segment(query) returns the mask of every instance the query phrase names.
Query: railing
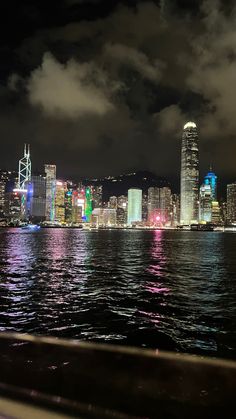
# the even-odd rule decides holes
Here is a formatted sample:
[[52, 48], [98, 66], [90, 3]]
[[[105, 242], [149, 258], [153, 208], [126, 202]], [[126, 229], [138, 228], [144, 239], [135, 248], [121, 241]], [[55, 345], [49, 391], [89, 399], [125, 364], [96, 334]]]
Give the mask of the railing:
[[[89, 418], [203, 418], [236, 417], [236, 362], [219, 360], [134, 348], [127, 348], [111, 345], [93, 344], [75, 341], [16, 334], [8, 334], [2, 333], [0, 337], [0, 397], [12, 404], [20, 401], [35, 406], [39, 409], [44, 408], [76, 417]], [[0, 418], [2, 413], [2, 406], [0, 398]]]

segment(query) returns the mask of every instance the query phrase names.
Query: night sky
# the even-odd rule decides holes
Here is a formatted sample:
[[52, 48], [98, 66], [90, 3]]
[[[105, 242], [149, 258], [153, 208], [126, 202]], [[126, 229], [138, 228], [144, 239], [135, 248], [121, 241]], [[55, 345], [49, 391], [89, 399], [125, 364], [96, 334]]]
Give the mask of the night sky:
[[0, 168], [17, 169], [17, 162], [22, 152], [24, 141], [31, 144], [33, 169], [42, 169], [43, 163], [56, 163], [58, 168], [58, 176], [80, 178], [86, 176], [100, 176], [145, 169], [172, 179], [178, 179], [180, 168], [180, 149], [183, 124], [188, 120], [195, 120], [199, 129], [201, 178], [211, 165], [222, 180], [236, 180], [236, 9], [235, 2], [211, 0], [202, 1], [186, 0], [134, 1], [71, 0], [43, 1], [9, 0], [1, 2], [0, 15], [0, 137], [1, 141]]

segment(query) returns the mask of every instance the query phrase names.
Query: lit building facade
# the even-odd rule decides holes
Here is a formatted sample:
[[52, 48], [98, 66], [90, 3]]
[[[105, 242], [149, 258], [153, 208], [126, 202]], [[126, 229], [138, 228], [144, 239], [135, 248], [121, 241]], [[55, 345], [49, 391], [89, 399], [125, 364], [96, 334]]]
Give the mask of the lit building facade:
[[5, 216], [6, 202], [6, 193], [14, 191], [12, 190], [16, 188], [17, 188], [18, 182], [18, 173], [16, 172], [1, 170], [0, 173], [0, 216]]
[[180, 195], [178, 194], [172, 194], [171, 197], [171, 223], [173, 226], [177, 226], [180, 222]]
[[182, 138], [181, 157], [181, 203], [180, 220], [181, 224], [185, 224], [188, 225], [192, 223], [196, 223], [198, 220], [198, 199], [199, 177], [199, 161], [198, 138], [197, 127], [194, 122], [189, 122], [184, 125], [184, 129]]
[[127, 196], [123, 195], [122, 195], [117, 198], [117, 225], [121, 227], [125, 226], [127, 223], [127, 214], [128, 200]]
[[99, 227], [115, 227], [117, 222], [116, 213], [116, 209], [112, 208], [95, 208], [92, 212], [92, 218], [91, 216], [92, 223], [94, 226]]
[[109, 208], [117, 209], [117, 197], [115, 196], [111, 196], [109, 199], [109, 200], [108, 204]]
[[201, 185], [200, 189], [199, 200], [199, 221], [204, 223], [205, 222], [211, 222], [212, 220], [212, 200], [213, 202], [212, 195], [212, 191], [211, 186], [208, 180], [205, 179], [205, 182]]
[[210, 185], [211, 189], [212, 199], [213, 201], [217, 201], [217, 177], [215, 173], [213, 172], [212, 171], [210, 167], [210, 171], [207, 174], [204, 179], [204, 184], [206, 185]]
[[56, 180], [55, 199], [55, 221], [59, 223], [64, 223], [65, 221], [65, 194], [66, 192], [65, 187], [65, 183], [62, 181]]
[[227, 223], [230, 224], [236, 224], [236, 182], [227, 185]]
[[30, 195], [29, 206], [30, 218], [35, 222], [37, 222], [44, 221], [46, 217], [46, 178], [45, 176], [37, 175], [38, 176], [33, 176], [31, 177], [30, 188]]
[[164, 187], [160, 188], [156, 187], [150, 187], [148, 190], [148, 220], [149, 224], [154, 225], [158, 225], [160, 224], [165, 225], [171, 222], [172, 211], [171, 190], [169, 187]]
[[92, 196], [92, 207], [95, 208], [100, 208], [102, 207], [102, 203], [103, 189], [101, 185], [91, 186]]
[[133, 223], [138, 223], [142, 222], [142, 190], [137, 188], [132, 188], [128, 190], [128, 208], [127, 223], [130, 227]]
[[46, 220], [49, 221], [54, 222], [55, 220], [55, 203], [56, 183], [56, 165], [47, 164], [45, 165], [46, 183]]
[[85, 190], [85, 212], [86, 222], [90, 223], [91, 222], [92, 210], [92, 194], [91, 187], [86, 187]]

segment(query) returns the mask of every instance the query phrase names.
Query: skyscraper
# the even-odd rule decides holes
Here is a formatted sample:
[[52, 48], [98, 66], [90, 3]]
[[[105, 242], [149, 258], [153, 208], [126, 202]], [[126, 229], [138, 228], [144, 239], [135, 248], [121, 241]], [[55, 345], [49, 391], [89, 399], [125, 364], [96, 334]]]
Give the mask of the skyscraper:
[[211, 222], [212, 220], [212, 200], [213, 202], [212, 195], [212, 191], [211, 186], [208, 179], [205, 179], [204, 183], [202, 184], [200, 188], [199, 203], [199, 221], [202, 222]]
[[24, 147], [24, 156], [19, 161], [18, 183], [17, 189], [21, 190], [25, 190], [26, 188], [26, 183], [30, 181], [31, 179], [31, 169], [30, 150], [30, 146], [29, 144], [25, 144]]
[[212, 199], [213, 201], [217, 201], [217, 177], [215, 173], [211, 171], [213, 170], [210, 167], [210, 171], [207, 174], [204, 179], [204, 183], [205, 185], [208, 184], [210, 185], [212, 193]]
[[56, 180], [55, 199], [55, 221], [61, 223], [65, 222], [65, 201], [66, 185], [63, 181], [57, 180]]
[[166, 224], [171, 221], [171, 191], [169, 187], [150, 187], [148, 190], [148, 219], [149, 223], [154, 224]]
[[86, 222], [90, 223], [92, 214], [92, 194], [91, 189], [90, 187], [86, 187], [85, 192], [85, 210]]
[[32, 196], [30, 196], [30, 218], [37, 222], [46, 220], [45, 219], [46, 197], [46, 180], [45, 176], [40, 175], [36, 175], [31, 177], [31, 181], [30, 188], [32, 192]]
[[142, 189], [133, 188], [128, 190], [128, 225], [132, 225], [132, 223], [141, 222], [142, 220]]
[[45, 165], [46, 183], [46, 220], [49, 221], [54, 222], [55, 220], [55, 200], [56, 180], [56, 165], [47, 164]]
[[227, 223], [232, 224], [236, 224], [236, 181], [235, 183], [229, 184], [227, 186]]
[[193, 122], [189, 122], [184, 125], [184, 129], [182, 138], [181, 161], [181, 209], [180, 220], [181, 224], [189, 224], [197, 222], [198, 218], [198, 197], [199, 175], [199, 161], [198, 140], [197, 125]]

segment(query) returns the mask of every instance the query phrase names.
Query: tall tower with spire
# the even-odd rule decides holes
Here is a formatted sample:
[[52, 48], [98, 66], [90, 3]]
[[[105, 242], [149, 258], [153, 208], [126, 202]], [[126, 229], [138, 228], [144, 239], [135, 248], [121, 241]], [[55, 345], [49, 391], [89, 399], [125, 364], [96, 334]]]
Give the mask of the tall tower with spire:
[[24, 144], [24, 155], [19, 161], [18, 179], [18, 183], [17, 188], [20, 190], [25, 190], [26, 188], [26, 183], [30, 181], [31, 179], [31, 168], [30, 149], [30, 145], [28, 144]]
[[184, 126], [183, 134], [182, 138], [181, 157], [181, 209], [180, 220], [181, 224], [189, 225], [192, 223], [198, 222], [198, 200], [199, 178], [199, 161], [198, 138], [197, 127], [194, 122], [187, 122]]

